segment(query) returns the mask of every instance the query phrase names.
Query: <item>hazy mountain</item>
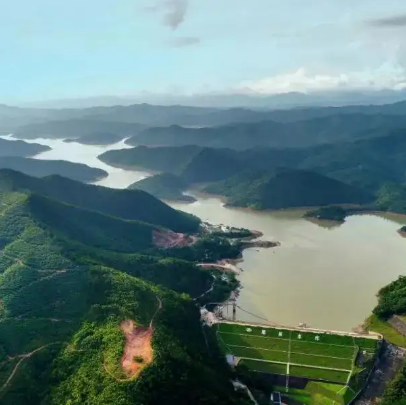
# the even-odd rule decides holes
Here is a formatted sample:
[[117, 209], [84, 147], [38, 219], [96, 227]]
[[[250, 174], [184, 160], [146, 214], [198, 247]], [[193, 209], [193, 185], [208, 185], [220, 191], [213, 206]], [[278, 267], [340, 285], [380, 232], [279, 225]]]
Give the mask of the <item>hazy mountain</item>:
[[43, 152], [50, 150], [51, 148], [48, 146], [33, 143], [29, 143], [22, 141], [7, 140], [0, 138], [0, 157], [5, 156], [31, 157]]
[[10, 156], [0, 157], [0, 169], [10, 169], [24, 173], [36, 177], [43, 177], [51, 175], [59, 175], [67, 177], [74, 180], [85, 182], [92, 182], [107, 177], [108, 173], [102, 169], [94, 168], [84, 164], [71, 162], [62, 160], [44, 160]]

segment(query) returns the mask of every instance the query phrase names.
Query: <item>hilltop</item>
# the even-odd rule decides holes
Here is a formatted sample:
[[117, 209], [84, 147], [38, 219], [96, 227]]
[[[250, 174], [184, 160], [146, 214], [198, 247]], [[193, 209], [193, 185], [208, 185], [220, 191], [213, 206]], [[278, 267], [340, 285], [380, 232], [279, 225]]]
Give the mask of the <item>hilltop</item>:
[[7, 140], [0, 138], [0, 157], [7, 156], [30, 157], [34, 156], [40, 153], [47, 151], [51, 149], [49, 146], [42, 145], [34, 143], [28, 143], [20, 140], [16, 141]]
[[228, 204], [232, 206], [247, 207], [258, 209], [278, 209], [294, 207], [304, 207], [321, 206], [331, 204], [361, 204], [372, 201], [373, 197], [364, 191], [327, 177], [313, 172], [284, 169], [269, 171], [248, 171], [242, 172], [223, 181], [209, 185], [204, 190], [210, 193], [223, 195], [228, 198]]
[[78, 182], [59, 176], [50, 176], [42, 179], [38, 179], [9, 170], [0, 170], [0, 191], [18, 191], [31, 192], [37, 194], [88, 210], [92, 210], [103, 214], [130, 220], [137, 220], [168, 228], [176, 232], [194, 232], [199, 228], [200, 220], [193, 216], [171, 208], [144, 191], [136, 190], [117, 190]]
[[11, 156], [0, 157], [0, 169], [9, 169], [18, 171], [36, 177], [43, 177], [51, 175], [60, 175], [77, 181], [88, 182], [93, 182], [101, 179], [107, 177], [108, 173], [104, 170], [88, 166], [88, 165], [61, 160], [42, 160]]
[[193, 197], [184, 195], [182, 191], [187, 188], [187, 183], [179, 177], [169, 173], [164, 173], [149, 177], [148, 177], [129, 186], [128, 189], [141, 190], [147, 192], [157, 198], [167, 200], [174, 200], [192, 202], [196, 200]]
[[[244, 403], [234, 391], [229, 381], [230, 375], [225, 365], [214, 356], [208, 354], [199, 319], [199, 310], [188, 295], [178, 293], [200, 294], [211, 284], [211, 276], [188, 262], [154, 256], [152, 252], [147, 256], [138, 254], [153, 244], [152, 233], [158, 229], [153, 225], [119, 219], [69, 205], [33, 193], [2, 191], [0, 195], [0, 237], [2, 248], [0, 259], [0, 398], [3, 405], [82, 403], [108, 405], [112, 403], [123, 405], [166, 403], [170, 404], [191, 403], [198, 404], [217, 403], [223, 405]], [[138, 346], [132, 346], [133, 339], [138, 339]]]

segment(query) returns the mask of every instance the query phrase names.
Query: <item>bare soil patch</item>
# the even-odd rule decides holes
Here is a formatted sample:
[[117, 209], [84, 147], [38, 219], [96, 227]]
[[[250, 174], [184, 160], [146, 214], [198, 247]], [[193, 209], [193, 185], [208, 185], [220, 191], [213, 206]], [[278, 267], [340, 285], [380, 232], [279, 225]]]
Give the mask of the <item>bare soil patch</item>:
[[187, 235], [181, 233], [177, 233], [172, 231], [153, 231], [153, 244], [158, 247], [163, 248], [167, 248], [182, 247], [189, 246], [196, 242], [197, 238], [193, 236]]
[[124, 354], [121, 361], [122, 368], [125, 374], [129, 377], [134, 377], [147, 365], [153, 361], [153, 351], [151, 343], [153, 332], [152, 327], [135, 326], [134, 320], [126, 320], [121, 323], [120, 327], [126, 338], [126, 343], [124, 349]]

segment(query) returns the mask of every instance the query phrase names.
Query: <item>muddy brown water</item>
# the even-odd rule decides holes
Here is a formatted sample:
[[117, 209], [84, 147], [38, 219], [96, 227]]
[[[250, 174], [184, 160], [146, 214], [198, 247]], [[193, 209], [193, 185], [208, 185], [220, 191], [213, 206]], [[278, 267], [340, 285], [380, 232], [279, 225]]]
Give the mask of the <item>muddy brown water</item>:
[[[294, 210], [274, 212], [257, 212], [226, 208], [219, 199], [200, 195], [198, 201], [192, 204], [171, 204], [175, 207], [196, 215], [207, 221], [258, 230], [264, 233], [263, 239], [280, 241], [282, 246], [270, 249], [262, 249], [254, 248], [245, 250], [243, 254], [244, 261], [238, 264], [244, 271], [239, 278], [242, 282], [243, 288], [238, 299], [238, 305], [247, 311], [281, 325], [297, 326], [301, 321], [313, 327], [348, 331], [363, 322], [376, 304], [376, 293], [382, 287], [406, 272], [406, 241], [396, 232], [400, 225], [406, 223], [406, 217], [393, 215], [360, 215], [349, 217], [344, 224], [338, 226], [331, 223], [316, 223], [302, 218], [304, 210]], [[236, 318], [247, 321], [262, 321], [238, 309]]]
[[[397, 233], [400, 226], [406, 224], [406, 217], [391, 215], [360, 215], [349, 217], [344, 224], [338, 226], [327, 222], [312, 222], [302, 218], [303, 211], [297, 210], [274, 212], [256, 212], [226, 208], [219, 199], [199, 194], [194, 204], [170, 203], [174, 207], [192, 213], [207, 221], [252, 229], [263, 232], [263, 239], [280, 241], [282, 246], [271, 249], [246, 249], [243, 255], [244, 261], [238, 265], [245, 270], [240, 277], [243, 287], [238, 300], [239, 306], [252, 313], [282, 325], [297, 326], [300, 321], [314, 327], [348, 331], [363, 322], [376, 304], [376, 293], [382, 287], [406, 272], [406, 240]], [[49, 145], [53, 150], [35, 156], [40, 159], [62, 159], [83, 163], [106, 170], [110, 175], [96, 184], [122, 189], [150, 174], [146, 172], [131, 171], [111, 167], [98, 160], [96, 156], [107, 150], [129, 147], [122, 142], [108, 146], [91, 146], [64, 142], [60, 140], [36, 139], [29, 141]], [[237, 318], [247, 321], [262, 321], [238, 309]]]

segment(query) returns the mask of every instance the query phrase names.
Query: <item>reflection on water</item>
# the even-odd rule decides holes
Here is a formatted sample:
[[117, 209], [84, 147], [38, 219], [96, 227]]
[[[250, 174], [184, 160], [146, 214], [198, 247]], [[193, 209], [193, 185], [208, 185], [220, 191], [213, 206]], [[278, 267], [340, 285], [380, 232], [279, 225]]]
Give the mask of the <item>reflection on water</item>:
[[[243, 287], [239, 300], [239, 305], [246, 310], [279, 324], [296, 326], [299, 322], [305, 322], [315, 327], [348, 330], [360, 324], [369, 314], [376, 303], [376, 294], [379, 289], [405, 272], [406, 254], [406, 242], [395, 231], [406, 222], [405, 216], [378, 216], [365, 214], [349, 217], [346, 222], [338, 226], [313, 222], [302, 218], [304, 211], [298, 210], [270, 212], [257, 212], [225, 208], [220, 201], [214, 198], [200, 196], [200, 200], [192, 204], [171, 204], [175, 207], [199, 216], [204, 220], [263, 231], [265, 239], [281, 241], [281, 246], [273, 249], [247, 249], [243, 255], [244, 261], [239, 265], [245, 270], [240, 277]], [[237, 317], [243, 320], [256, 320], [255, 318], [239, 310]]]
[[[304, 211], [294, 210], [271, 212], [258, 212], [225, 208], [219, 199], [199, 194], [194, 204], [172, 203], [172, 206], [194, 214], [206, 221], [263, 231], [265, 239], [281, 241], [282, 246], [272, 249], [249, 249], [244, 252], [243, 272], [240, 277], [243, 287], [238, 304], [248, 311], [283, 325], [296, 325], [301, 321], [316, 327], [349, 330], [361, 323], [376, 304], [376, 294], [379, 289], [405, 272], [406, 254], [406, 240], [396, 232], [401, 224], [406, 224], [406, 217], [397, 215], [377, 215], [366, 214], [349, 217], [344, 224], [337, 226], [325, 223], [316, 223], [302, 218]], [[129, 171], [111, 167], [98, 160], [97, 156], [107, 150], [129, 148], [123, 142], [107, 146], [91, 146], [74, 143], [65, 143], [60, 140], [37, 139], [29, 141], [48, 145], [53, 149], [35, 157], [39, 159], [62, 159], [86, 164], [109, 171], [108, 177], [98, 184], [121, 189], [149, 175], [145, 172]], [[240, 310], [237, 315], [242, 320], [258, 320]]]

